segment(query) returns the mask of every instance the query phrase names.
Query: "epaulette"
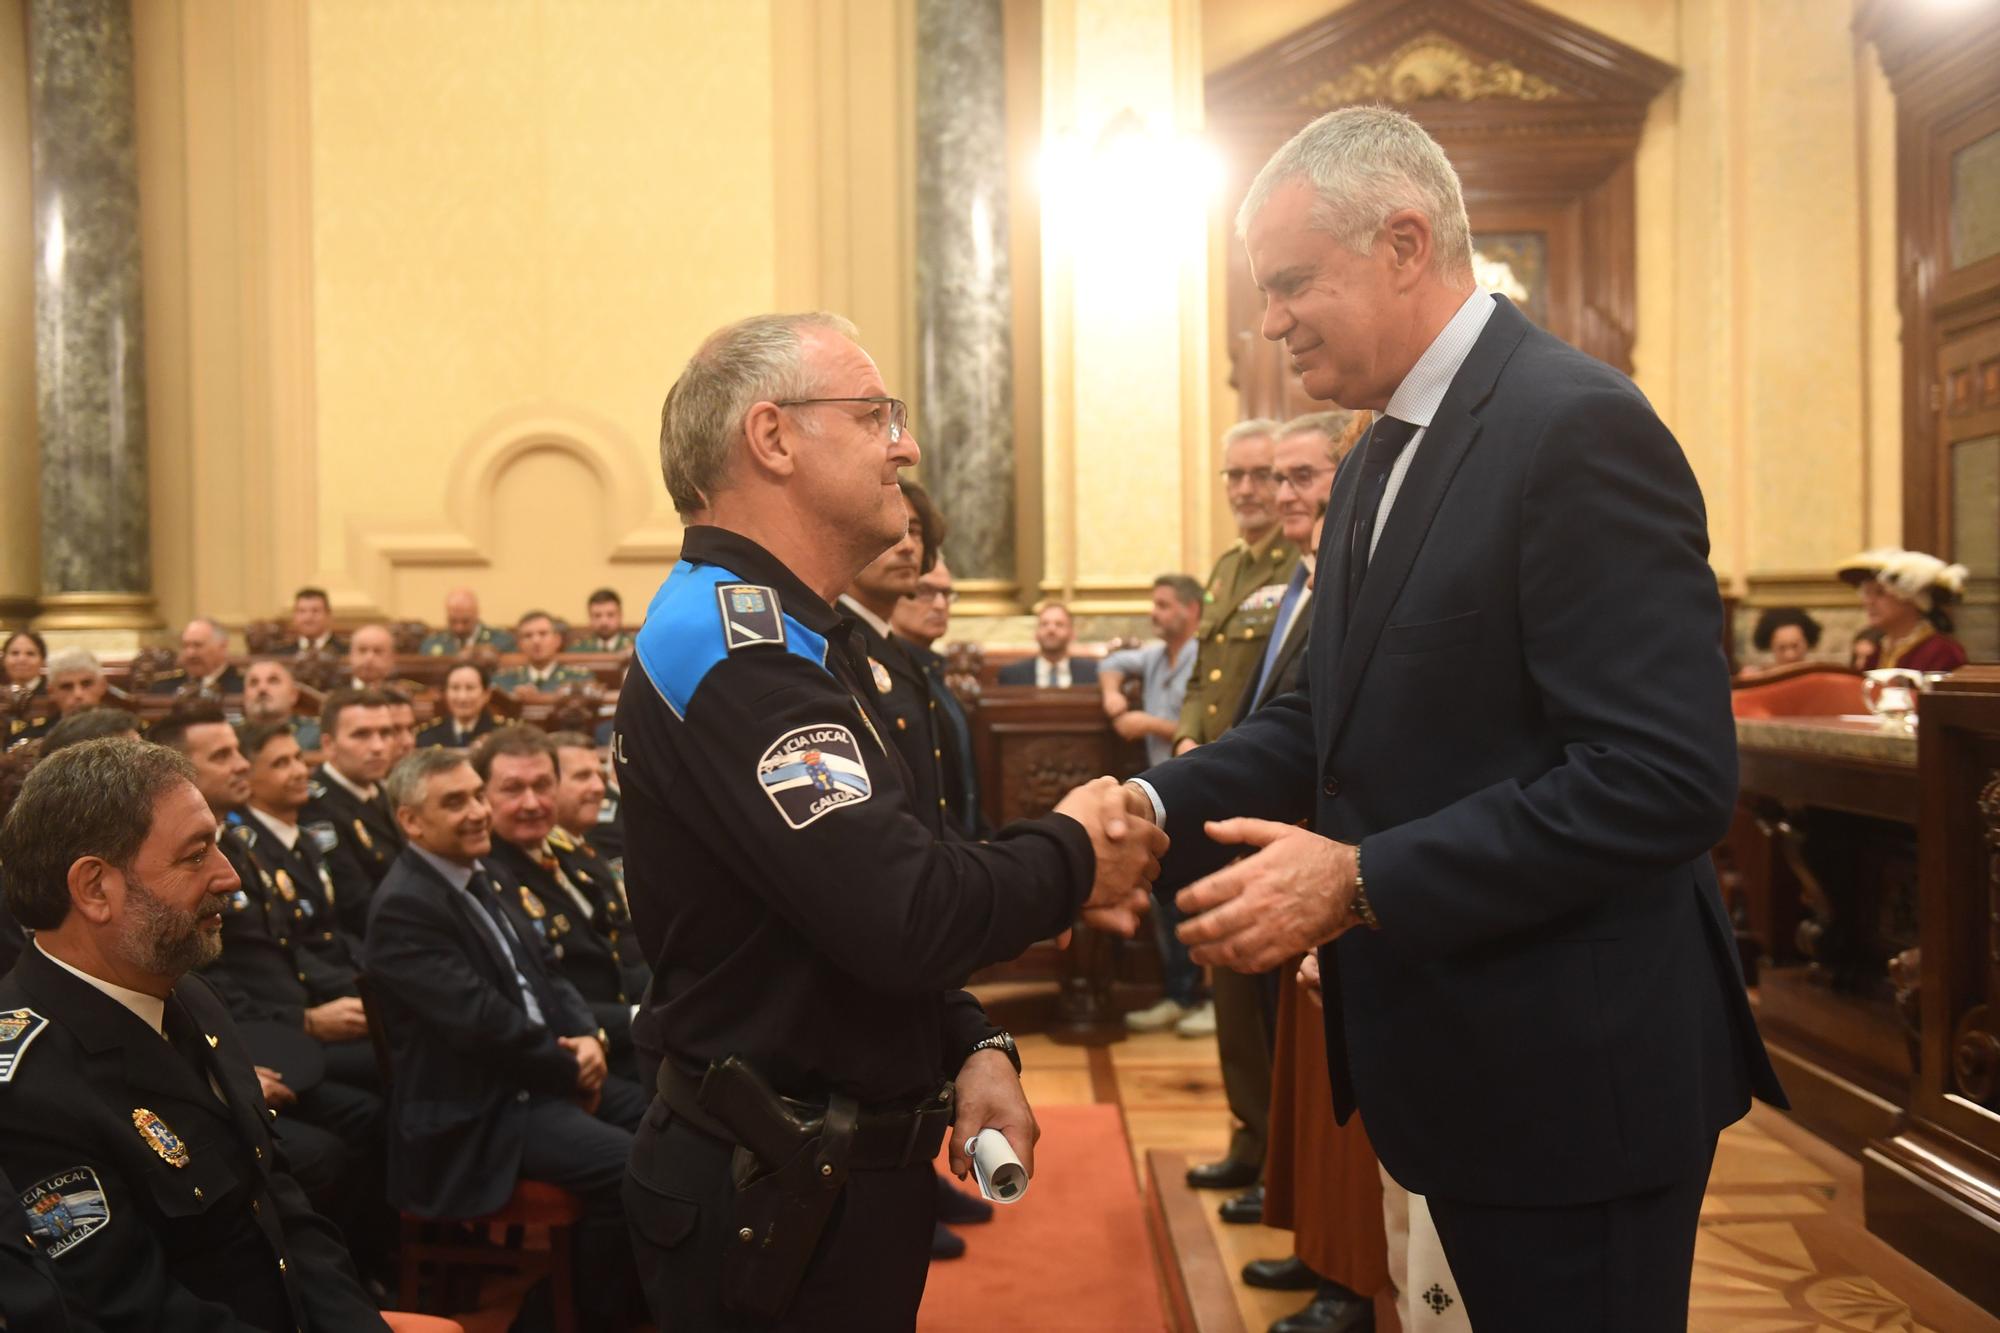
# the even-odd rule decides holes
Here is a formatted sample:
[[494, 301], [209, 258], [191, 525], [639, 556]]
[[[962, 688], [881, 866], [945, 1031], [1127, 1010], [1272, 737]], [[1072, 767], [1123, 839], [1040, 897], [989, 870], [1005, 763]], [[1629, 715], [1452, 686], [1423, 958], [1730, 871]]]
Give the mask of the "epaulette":
[[0, 1084], [10, 1083], [29, 1047], [48, 1025], [50, 1021], [27, 1007], [0, 1012]]
[[322, 779], [312, 779], [309, 784], [309, 797], [316, 800], [325, 798], [328, 792], [328, 787]]
[[564, 828], [558, 827], [552, 827], [547, 837], [549, 845], [559, 851], [571, 852], [576, 850], [576, 844]]
[[784, 647], [786, 640], [781, 604], [776, 590], [767, 586], [742, 583], [718, 583], [715, 588], [727, 651], [733, 653], [749, 647], [770, 645]]

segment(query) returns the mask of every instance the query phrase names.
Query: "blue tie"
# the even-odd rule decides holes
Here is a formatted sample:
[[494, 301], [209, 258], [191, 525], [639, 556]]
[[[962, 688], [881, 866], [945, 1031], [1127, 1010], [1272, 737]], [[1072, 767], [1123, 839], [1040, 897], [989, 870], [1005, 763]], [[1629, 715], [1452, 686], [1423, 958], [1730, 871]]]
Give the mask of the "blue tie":
[[1284, 641], [1290, 634], [1290, 618], [1293, 609], [1303, 595], [1310, 574], [1302, 558], [1295, 569], [1280, 602], [1255, 689], [1251, 697], [1253, 709], [1263, 697], [1271, 678]]

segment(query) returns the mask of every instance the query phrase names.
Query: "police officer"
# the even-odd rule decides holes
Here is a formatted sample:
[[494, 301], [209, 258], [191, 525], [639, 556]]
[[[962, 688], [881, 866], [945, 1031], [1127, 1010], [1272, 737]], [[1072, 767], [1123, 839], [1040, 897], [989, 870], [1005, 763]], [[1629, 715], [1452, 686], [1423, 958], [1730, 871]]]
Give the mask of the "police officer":
[[577, 988], [608, 1038], [608, 1054], [614, 1073], [637, 1077], [631, 1030], [633, 1016], [651, 978], [636, 936], [629, 929], [622, 893], [607, 866], [556, 825], [559, 778], [557, 749], [551, 737], [537, 728], [511, 724], [492, 733], [471, 748], [471, 763], [485, 785], [492, 814], [492, 848], [484, 863], [502, 904], [523, 934], [539, 936], [551, 954], [555, 971]]
[[178, 667], [155, 676], [149, 691], [154, 694], [181, 694], [215, 701], [243, 693], [244, 683], [241, 674], [228, 660], [228, 634], [218, 621], [208, 617], [196, 617], [186, 625], [181, 635]]
[[0, 987], [0, 1160], [73, 1307], [105, 1329], [218, 1328], [381, 1330], [386, 1327], [359, 1282], [337, 1231], [312, 1210], [279, 1159], [257, 1077], [231, 1018], [206, 982], [183, 974], [217, 954], [224, 901], [238, 888], [237, 876], [216, 848], [216, 825], [184, 756], [134, 739], [81, 743], [47, 759], [31, 774], [0, 835], [10, 907], [37, 936]]
[[404, 845], [403, 835], [391, 817], [378, 785], [390, 770], [395, 728], [390, 698], [380, 691], [336, 690], [328, 694], [320, 718], [325, 760], [311, 775], [308, 802], [300, 813], [301, 826], [314, 838], [334, 880], [336, 918], [352, 944], [365, 936], [368, 901]]
[[642, 1055], [660, 1062], [657, 1096], [635, 1141], [624, 1197], [650, 1305], [661, 1322], [684, 1328], [912, 1329], [922, 1293], [935, 1203], [931, 1158], [949, 1126], [953, 1169], [964, 1171], [969, 1134], [999, 1131], [1030, 1166], [1035, 1134], [1011, 1042], [960, 987], [971, 972], [1065, 929], [1078, 915], [1129, 936], [1160, 842], [1138, 840], [1138, 821], [1112, 817], [1103, 781], [1068, 794], [1050, 817], [1011, 825], [988, 844], [941, 840], [937, 806], [919, 801], [875, 694], [864, 650], [831, 603], [862, 568], [905, 535], [909, 515], [895, 475], [918, 460], [906, 417], [844, 319], [813, 315], [753, 317], [710, 336], [685, 369], [665, 403], [662, 451], [670, 494], [688, 526], [681, 557], [639, 631], [634, 676], [621, 696], [613, 753], [628, 809], [626, 871], [634, 918], [656, 977], [634, 1029]]

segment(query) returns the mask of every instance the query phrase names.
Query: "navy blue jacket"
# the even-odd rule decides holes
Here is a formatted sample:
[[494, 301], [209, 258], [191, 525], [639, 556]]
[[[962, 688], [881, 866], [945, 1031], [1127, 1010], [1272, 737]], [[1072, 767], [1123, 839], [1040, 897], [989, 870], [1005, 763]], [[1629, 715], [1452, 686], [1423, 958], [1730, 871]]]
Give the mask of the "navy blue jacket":
[[1752, 1093], [1783, 1103], [1751, 1014], [1708, 852], [1729, 826], [1738, 778], [1719, 601], [1699, 488], [1678, 444], [1629, 379], [1545, 333], [1502, 299], [1446, 394], [1386, 520], [1351, 618], [1343, 604], [1360, 466], [1343, 466], [1330, 499], [1303, 687], [1254, 713], [1219, 740], [1145, 774], [1163, 801], [1173, 842], [1164, 882], [1180, 883], [1221, 863], [1200, 821], [1236, 815], [1312, 823], [1320, 834], [1357, 845], [1380, 931], [1356, 928], [1321, 950], [1334, 1104], [1343, 1120], [1358, 1105], [1384, 1166], [1413, 1192], [1475, 1202], [1561, 1206], [1633, 1193], [1705, 1168], [1714, 1135], [1745, 1112]]

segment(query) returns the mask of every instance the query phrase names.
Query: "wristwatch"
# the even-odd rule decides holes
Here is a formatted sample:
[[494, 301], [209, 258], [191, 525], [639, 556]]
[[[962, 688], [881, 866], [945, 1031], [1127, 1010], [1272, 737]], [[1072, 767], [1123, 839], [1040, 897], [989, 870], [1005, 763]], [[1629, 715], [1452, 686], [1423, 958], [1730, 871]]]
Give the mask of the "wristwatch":
[[1380, 930], [1380, 923], [1367, 895], [1365, 883], [1361, 868], [1360, 849], [1357, 844], [1355, 851], [1354, 893], [1350, 901], [1349, 910], [1354, 921], [1372, 930]]
[[1002, 1030], [974, 1044], [967, 1055], [967, 1059], [983, 1050], [999, 1050], [1008, 1058], [1018, 1076], [1021, 1072], [1022, 1066], [1015, 1040], [1009, 1032]]

